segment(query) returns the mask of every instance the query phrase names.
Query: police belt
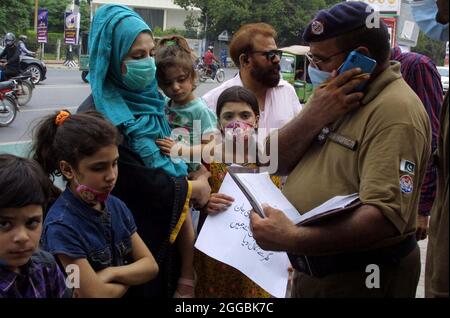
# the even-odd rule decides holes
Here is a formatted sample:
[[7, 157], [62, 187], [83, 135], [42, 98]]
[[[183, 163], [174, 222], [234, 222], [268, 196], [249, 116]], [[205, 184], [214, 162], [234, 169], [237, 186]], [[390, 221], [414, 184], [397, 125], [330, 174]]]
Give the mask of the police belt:
[[398, 243], [390, 246], [372, 250], [352, 253], [347, 253], [324, 256], [304, 256], [288, 254], [290, 260], [293, 267], [298, 271], [314, 277], [324, 277], [328, 275], [346, 272], [365, 270], [369, 264], [393, 266], [397, 265], [402, 259], [413, 251], [417, 245], [415, 235], [410, 235], [409, 237]]

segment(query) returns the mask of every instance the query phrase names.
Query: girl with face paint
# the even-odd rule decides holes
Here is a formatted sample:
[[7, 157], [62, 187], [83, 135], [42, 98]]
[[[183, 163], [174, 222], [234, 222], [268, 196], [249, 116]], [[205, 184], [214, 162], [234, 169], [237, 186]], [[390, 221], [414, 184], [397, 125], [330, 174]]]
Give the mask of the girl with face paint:
[[[250, 169], [258, 169], [258, 162], [256, 157], [248, 150], [255, 145], [251, 140], [255, 140], [258, 125], [259, 113], [259, 107], [256, 97], [253, 92], [243, 87], [234, 86], [225, 90], [218, 99], [216, 112], [219, 121], [218, 126], [222, 134], [223, 156], [214, 156], [223, 159], [219, 162], [212, 162], [209, 167], [211, 174], [212, 193], [206, 207], [203, 209], [199, 227], [201, 227], [207, 215], [214, 215], [220, 213], [233, 213], [226, 210], [235, 202], [232, 197], [218, 192], [231, 164], [237, 164]], [[194, 262], [196, 271], [199, 275], [196, 291], [196, 297], [209, 297], [224, 298], [271, 297], [268, 293], [237, 270], [210, 257], [196, 250]], [[272, 177], [273, 182], [280, 187], [282, 182], [279, 177]], [[226, 161], [227, 158], [232, 158], [231, 162]]]
[[49, 116], [37, 127], [34, 146], [34, 158], [49, 176], [62, 175], [67, 182], [67, 187], [53, 204], [44, 221], [42, 241], [42, 247], [60, 260], [64, 267], [76, 265], [80, 274], [79, 287], [74, 290], [74, 295], [78, 297], [122, 297], [127, 291], [129, 286], [142, 284], [154, 278], [158, 272], [158, 266], [150, 251], [137, 233], [133, 215], [122, 201], [110, 194], [116, 184], [118, 173], [118, 150], [119, 136], [115, 127], [96, 112], [73, 115], [64, 110]]

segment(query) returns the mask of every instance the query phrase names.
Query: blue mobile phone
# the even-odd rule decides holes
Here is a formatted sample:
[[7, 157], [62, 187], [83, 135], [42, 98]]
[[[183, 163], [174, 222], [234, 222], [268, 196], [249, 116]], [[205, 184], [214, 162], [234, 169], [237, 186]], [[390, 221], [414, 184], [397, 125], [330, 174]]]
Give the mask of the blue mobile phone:
[[[362, 73], [367, 73], [371, 74], [375, 68], [377, 64], [375, 60], [364, 55], [356, 51], [352, 51], [347, 58], [339, 70], [339, 75], [346, 71], [354, 68], [358, 68], [358, 67], [362, 69]], [[366, 83], [361, 84], [355, 89], [358, 91], [362, 91]]]

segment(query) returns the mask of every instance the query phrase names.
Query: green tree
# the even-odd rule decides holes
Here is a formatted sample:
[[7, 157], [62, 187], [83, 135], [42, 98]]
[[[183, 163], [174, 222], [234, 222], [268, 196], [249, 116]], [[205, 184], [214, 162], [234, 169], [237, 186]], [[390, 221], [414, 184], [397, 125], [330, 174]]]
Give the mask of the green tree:
[[232, 34], [243, 24], [255, 22], [265, 22], [271, 24], [277, 30], [279, 39], [278, 41], [280, 45], [284, 45], [297, 44], [301, 43], [301, 36], [305, 27], [312, 17], [321, 9], [338, 2], [338, 0], [175, 0], [175, 3], [186, 9], [190, 7], [196, 7], [201, 9], [201, 15], [198, 21], [203, 31], [207, 25], [207, 39], [216, 39], [218, 34], [225, 30]]
[[434, 61], [436, 65], [443, 65], [444, 63], [446, 45], [445, 42], [437, 41], [433, 40], [429, 38], [422, 32], [420, 32], [418, 42], [416, 47], [412, 48], [412, 51], [425, 55], [429, 57]]
[[0, 36], [7, 32], [19, 33], [31, 27], [32, 20], [30, 18], [33, 8], [34, 1], [30, 0], [9, 0], [7, 1], [0, 1]]
[[184, 24], [186, 31], [187, 37], [192, 38], [197, 38], [197, 31], [200, 26], [199, 22], [196, 15], [191, 11], [187, 16], [185, 21]]
[[[49, 16], [48, 18], [49, 32], [64, 32], [64, 13], [68, 5], [72, 4], [73, 0], [40, 0], [39, 4], [40, 8], [45, 8], [49, 10]], [[80, 3], [80, 7], [81, 21], [80, 25], [81, 31], [89, 30], [90, 20], [89, 22], [90, 16], [89, 5], [86, 0], [82, 0]]]

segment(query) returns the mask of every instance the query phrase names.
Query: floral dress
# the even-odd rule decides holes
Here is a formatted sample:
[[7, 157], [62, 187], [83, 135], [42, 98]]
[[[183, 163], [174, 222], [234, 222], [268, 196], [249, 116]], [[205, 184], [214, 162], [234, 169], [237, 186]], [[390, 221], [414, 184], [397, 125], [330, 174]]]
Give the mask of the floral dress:
[[[196, 249], [195, 252], [194, 265], [198, 278], [195, 291], [196, 297], [203, 298], [269, 298], [270, 294], [263, 289], [236, 269], [210, 257]], [[226, 164], [220, 163], [211, 163], [209, 169], [211, 173], [210, 182], [213, 194], [218, 192], [227, 172], [228, 168]], [[272, 176], [272, 181], [279, 187], [281, 187], [281, 181], [279, 177]], [[255, 168], [255, 165], [249, 165], [250, 168]], [[203, 215], [202, 222], [207, 216]]]

